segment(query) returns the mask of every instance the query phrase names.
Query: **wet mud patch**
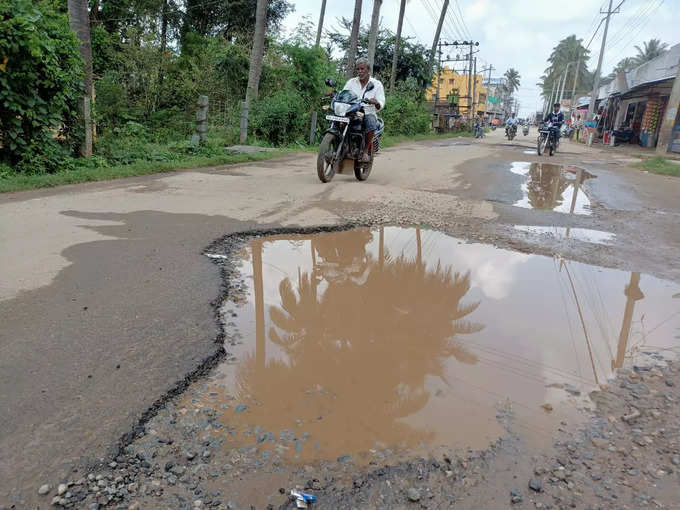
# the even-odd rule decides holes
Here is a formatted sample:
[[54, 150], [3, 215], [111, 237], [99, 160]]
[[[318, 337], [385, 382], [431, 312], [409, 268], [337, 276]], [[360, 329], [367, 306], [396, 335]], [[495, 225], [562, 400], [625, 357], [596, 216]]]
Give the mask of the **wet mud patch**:
[[329, 461], [369, 463], [411, 457], [438, 447], [484, 449], [511, 430], [529, 444], [546, 445], [560, 420], [578, 421], [578, 409], [591, 406], [588, 393], [606, 383], [620, 367], [642, 363], [650, 352], [672, 353], [678, 348], [671, 332], [679, 327], [677, 285], [643, 275], [499, 249], [483, 244], [467, 244], [437, 231], [390, 227], [250, 238], [238, 251], [224, 252], [218, 242], [205, 253], [217, 263], [230, 265], [229, 277], [238, 279], [239, 299], [226, 298], [217, 304], [224, 333], [225, 356], [208, 377], [191, 385], [172, 407], [182, 425], [200, 431], [206, 444], [250, 456], [262, 463]]
[[546, 226], [516, 225], [514, 229], [535, 236], [543, 237], [545, 236], [560, 240], [568, 240], [570, 239], [590, 243], [606, 245], [613, 244], [616, 237], [614, 233], [592, 229], [576, 227]]

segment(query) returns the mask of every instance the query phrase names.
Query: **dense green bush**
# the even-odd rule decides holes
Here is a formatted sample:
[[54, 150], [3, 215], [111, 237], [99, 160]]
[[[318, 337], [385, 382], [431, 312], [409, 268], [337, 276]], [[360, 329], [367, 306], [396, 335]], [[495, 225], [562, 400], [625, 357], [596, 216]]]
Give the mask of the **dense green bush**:
[[[58, 0], [0, 0], [0, 133], [1, 139], [0, 163], [8, 163], [21, 172], [41, 173], [55, 171], [64, 157], [72, 151], [68, 144], [74, 142], [78, 136], [71, 130], [82, 80], [82, 59], [78, 49], [78, 40], [69, 27], [67, 16], [60, 10]], [[56, 138], [60, 131], [70, 136]]]
[[284, 145], [303, 140], [309, 116], [309, 107], [300, 94], [293, 90], [283, 89], [267, 97], [254, 102], [251, 109], [250, 125], [255, 136], [276, 145]]
[[385, 110], [381, 115], [386, 125], [385, 130], [386, 134], [395, 135], [404, 135], [409, 136], [426, 133], [430, 131], [431, 114], [427, 111], [425, 103], [421, 101], [414, 101], [407, 96], [397, 94], [387, 97]]

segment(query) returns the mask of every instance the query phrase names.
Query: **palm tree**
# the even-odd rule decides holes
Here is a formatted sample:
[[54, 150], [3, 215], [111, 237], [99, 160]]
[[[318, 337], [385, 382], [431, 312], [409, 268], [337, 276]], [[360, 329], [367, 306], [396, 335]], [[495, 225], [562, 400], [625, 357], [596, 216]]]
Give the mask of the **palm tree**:
[[634, 58], [637, 64], [640, 65], [654, 59], [664, 53], [667, 49], [668, 45], [667, 43], [663, 43], [658, 39], [653, 38], [646, 42], [644, 42], [644, 49], [642, 49], [636, 45], [635, 48], [638, 53]]
[[518, 71], [513, 68], [510, 68], [503, 74], [507, 81], [507, 86], [508, 90], [511, 95], [519, 88], [520, 84], [520, 79], [521, 77]]
[[250, 65], [244, 107], [245, 112], [241, 127], [240, 138], [241, 143], [245, 142], [247, 137], [248, 116], [250, 101], [257, 98], [259, 89], [259, 84], [262, 67], [262, 63], [264, 51], [265, 32], [267, 21], [268, 0], [257, 0], [256, 11], [256, 22], [251, 53]]
[[80, 50], [84, 63], [84, 74], [82, 95], [79, 101], [79, 107], [84, 127], [84, 136], [80, 148], [80, 154], [84, 157], [92, 156], [93, 128], [91, 118], [91, 109], [93, 94], [93, 82], [92, 53], [90, 35], [90, 25], [88, 9], [88, 0], [68, 0], [68, 10], [70, 22], [70, 28], [77, 33], [78, 38], [80, 42]]
[[406, 0], [401, 0], [395, 43], [390, 80], [389, 90], [390, 94], [393, 93], [394, 88], [396, 79], [398, 59], [399, 57], [399, 48], [401, 40], [401, 35], [403, 23], [405, 12]]
[[382, 0], [374, 0], [370, 30], [369, 35], [368, 52], [369, 68], [372, 72], [373, 69], [376, 47], [379, 24], [380, 8], [381, 8]]
[[358, 42], [358, 38], [361, 18], [362, 0], [355, 0], [355, 7], [354, 12], [347, 56], [347, 61], [346, 76], [349, 78], [353, 76], [355, 71], [355, 64]]

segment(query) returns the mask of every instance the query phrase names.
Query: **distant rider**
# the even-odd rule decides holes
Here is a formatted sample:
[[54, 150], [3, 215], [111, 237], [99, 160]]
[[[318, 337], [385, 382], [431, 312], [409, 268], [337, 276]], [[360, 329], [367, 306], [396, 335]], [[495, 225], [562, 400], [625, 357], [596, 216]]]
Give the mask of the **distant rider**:
[[505, 131], [506, 135], [508, 134], [508, 130], [513, 126], [515, 126], [515, 130], [520, 120], [516, 118], [516, 114], [513, 112], [509, 118], [506, 121]]
[[560, 109], [560, 103], [554, 103], [552, 112], [548, 113], [544, 120], [545, 123], [549, 122], [553, 123], [551, 129], [555, 132], [556, 140], [560, 141], [559, 140], [561, 127], [564, 121], [564, 116]]
[[[368, 59], [362, 57], [356, 60], [356, 67], [357, 77], [349, 79], [345, 85], [343, 90], [348, 90], [354, 93], [358, 97], [367, 99], [369, 103], [375, 106], [376, 110], [382, 110], [385, 105], [385, 94], [383, 84], [377, 79], [370, 76], [370, 72]], [[376, 114], [373, 113], [364, 115], [363, 124], [363, 128], [366, 135], [366, 141], [364, 149], [360, 156], [360, 161], [366, 163], [371, 161], [373, 146], [374, 133], [378, 126]], [[369, 82], [373, 82], [374, 88], [364, 94], [365, 89]]]

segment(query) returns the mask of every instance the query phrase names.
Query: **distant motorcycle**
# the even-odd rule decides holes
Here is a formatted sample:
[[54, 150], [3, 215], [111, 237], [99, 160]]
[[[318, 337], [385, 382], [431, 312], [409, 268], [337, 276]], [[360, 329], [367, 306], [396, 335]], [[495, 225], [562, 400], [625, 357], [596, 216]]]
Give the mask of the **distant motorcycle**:
[[524, 125], [523, 128], [523, 135], [526, 136], [529, 134], [529, 127], [528, 125]]
[[517, 131], [517, 126], [513, 124], [513, 125], [507, 128], [506, 129], [506, 135], [508, 139], [508, 140], [512, 141], [516, 135]]
[[[330, 123], [320, 144], [317, 160], [317, 176], [324, 183], [330, 182], [336, 173], [342, 173], [345, 161], [352, 163], [356, 180], [363, 181], [367, 179], [372, 169], [373, 159], [379, 148], [381, 136], [384, 130], [384, 121], [378, 117], [378, 126], [375, 132], [373, 142], [373, 149], [370, 162], [360, 162], [360, 156], [365, 147], [365, 134], [362, 128], [363, 119], [366, 113], [375, 113], [375, 107], [363, 98], [359, 99], [354, 93], [348, 90], [343, 90], [333, 95], [329, 109], [333, 113], [325, 116]], [[335, 88], [335, 82], [327, 78], [324, 82], [331, 88]], [[363, 94], [374, 89], [373, 82], [369, 82]]]

